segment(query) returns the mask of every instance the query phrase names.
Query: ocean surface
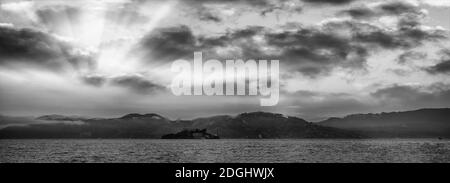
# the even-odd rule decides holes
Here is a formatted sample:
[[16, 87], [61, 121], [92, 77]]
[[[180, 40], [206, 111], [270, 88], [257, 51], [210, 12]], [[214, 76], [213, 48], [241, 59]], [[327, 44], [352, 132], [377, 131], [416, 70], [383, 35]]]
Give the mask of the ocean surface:
[[398, 139], [342, 140], [307, 139], [297, 140], [171, 140], [127, 139], [64, 139], [54, 140], [44, 139], [32, 140], [0, 140], [0, 162], [67, 162], [71, 163], [86, 162], [137, 162], [141, 163], [166, 162], [256, 162], [262, 163], [267, 162], [271, 163], [282, 162], [445, 162], [450, 163], [450, 140], [424, 139]]

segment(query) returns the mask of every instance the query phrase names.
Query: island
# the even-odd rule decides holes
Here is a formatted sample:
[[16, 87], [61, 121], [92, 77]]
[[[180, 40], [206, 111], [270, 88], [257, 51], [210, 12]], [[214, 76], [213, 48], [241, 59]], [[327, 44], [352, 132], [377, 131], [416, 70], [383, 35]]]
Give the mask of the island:
[[162, 136], [161, 138], [164, 139], [219, 139], [219, 136], [208, 133], [206, 129], [196, 129], [190, 130], [186, 129], [182, 131], [174, 134], [167, 134]]

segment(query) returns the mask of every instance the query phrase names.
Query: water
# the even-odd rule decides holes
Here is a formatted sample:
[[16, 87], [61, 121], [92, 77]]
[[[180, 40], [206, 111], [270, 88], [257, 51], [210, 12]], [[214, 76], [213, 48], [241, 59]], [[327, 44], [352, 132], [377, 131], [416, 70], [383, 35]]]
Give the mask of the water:
[[271, 163], [282, 162], [446, 162], [450, 162], [450, 140], [421, 139], [400, 139], [391, 140], [387, 139], [367, 140], [269, 140], [181, 140], [109, 139], [101, 140], [97, 139], [81, 140], [64, 139], [54, 140], [44, 139], [40, 140], [0, 140], [0, 162], [146, 162], [150, 163], [155, 162], [258, 162], [262, 163], [267, 162]]

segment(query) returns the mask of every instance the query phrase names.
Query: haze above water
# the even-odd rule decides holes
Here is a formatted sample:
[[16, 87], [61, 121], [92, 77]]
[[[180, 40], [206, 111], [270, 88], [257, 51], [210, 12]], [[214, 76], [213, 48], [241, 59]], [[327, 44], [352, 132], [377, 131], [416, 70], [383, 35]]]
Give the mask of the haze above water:
[[80, 140], [70, 139], [51, 140], [44, 139], [40, 140], [0, 140], [0, 162], [124, 162], [146, 162], [150, 163], [157, 162], [267, 162], [271, 163], [280, 162], [446, 162], [450, 162], [450, 141], [433, 139], [382, 139], [360, 140], [324, 140], [320, 139], [290, 140], [154, 140], [102, 139]]

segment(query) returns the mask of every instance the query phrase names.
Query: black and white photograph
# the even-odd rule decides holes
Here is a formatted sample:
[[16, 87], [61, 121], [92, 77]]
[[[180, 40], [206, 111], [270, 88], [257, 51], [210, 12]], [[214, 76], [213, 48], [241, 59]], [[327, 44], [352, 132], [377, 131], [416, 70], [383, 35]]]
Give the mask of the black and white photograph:
[[[450, 0], [76, 0], [0, 0], [0, 163], [220, 163], [243, 164], [266, 163], [450, 163]], [[184, 167], [170, 173], [175, 177], [196, 177], [203, 181], [220, 174], [222, 170], [191, 172]], [[250, 169], [253, 177], [261, 175], [264, 179], [279, 175], [276, 168]], [[245, 175], [240, 169], [222, 169], [226, 173], [231, 170], [234, 176]]]

